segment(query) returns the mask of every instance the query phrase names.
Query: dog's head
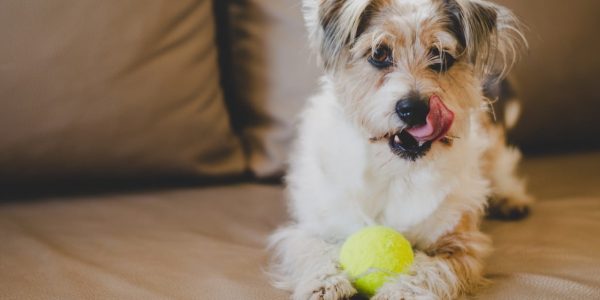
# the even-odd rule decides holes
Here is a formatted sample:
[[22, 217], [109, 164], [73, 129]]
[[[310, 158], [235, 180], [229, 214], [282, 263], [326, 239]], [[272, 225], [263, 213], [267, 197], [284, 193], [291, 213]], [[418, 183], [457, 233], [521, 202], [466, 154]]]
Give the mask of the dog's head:
[[506, 8], [485, 1], [473, 0], [304, 0], [305, 15], [311, 40], [343, 106], [347, 112], [373, 142], [388, 142], [392, 151], [402, 157], [414, 160], [426, 154], [435, 142], [450, 144], [452, 138], [466, 133], [470, 111], [481, 107], [484, 99], [481, 90], [484, 79], [503, 77], [514, 62], [519, 46], [524, 40], [518, 28], [516, 19]]

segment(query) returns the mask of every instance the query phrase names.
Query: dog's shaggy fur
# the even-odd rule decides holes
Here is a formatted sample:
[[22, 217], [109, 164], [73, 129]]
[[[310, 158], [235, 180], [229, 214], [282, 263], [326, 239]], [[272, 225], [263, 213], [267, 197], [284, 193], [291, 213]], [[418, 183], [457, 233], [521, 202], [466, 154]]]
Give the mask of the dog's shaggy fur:
[[[479, 222], [490, 199], [490, 211], [504, 217], [520, 217], [526, 213], [532, 198], [526, 194], [523, 182], [513, 173], [520, 156], [518, 151], [505, 145], [503, 126], [492, 123], [488, 100], [483, 92], [484, 85], [501, 80], [515, 61], [519, 48], [525, 43], [513, 14], [502, 6], [479, 0], [304, 0], [305, 17], [311, 40], [326, 74], [322, 80], [322, 92], [310, 100], [301, 122], [298, 141], [287, 180], [293, 223], [277, 231], [271, 238], [274, 261], [271, 270], [277, 286], [291, 291], [293, 299], [346, 299], [357, 293], [337, 263], [339, 247], [348, 236], [363, 227], [377, 224], [395, 228], [409, 239], [415, 250], [415, 261], [410, 271], [391, 280], [380, 288], [374, 299], [452, 299], [472, 291], [483, 283], [483, 261], [491, 248], [489, 238], [479, 231]], [[402, 148], [412, 128], [397, 113], [397, 101], [410, 96], [416, 97], [432, 105], [443, 106], [451, 127], [441, 135], [426, 141], [408, 137], [412, 151]]]

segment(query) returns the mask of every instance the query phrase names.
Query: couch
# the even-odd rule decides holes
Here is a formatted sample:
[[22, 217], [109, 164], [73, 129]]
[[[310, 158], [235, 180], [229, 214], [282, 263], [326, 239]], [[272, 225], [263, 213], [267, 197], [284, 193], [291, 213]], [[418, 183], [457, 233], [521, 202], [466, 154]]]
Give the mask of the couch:
[[[285, 192], [281, 181], [294, 132], [295, 118], [307, 97], [316, 91], [319, 73], [306, 45], [298, 0], [159, 0], [137, 1], [9, 0], [0, 2], [0, 143], [0, 299], [288, 299], [289, 293], [272, 288], [264, 271], [268, 259], [264, 239], [278, 226], [286, 222]], [[493, 283], [472, 297], [478, 299], [600, 299], [600, 139], [599, 102], [594, 74], [600, 63], [594, 54], [600, 50], [600, 40], [594, 37], [600, 3], [593, 0], [557, 1], [529, 1], [501, 0], [525, 21], [531, 48], [510, 78], [525, 106], [519, 127], [509, 137], [527, 153], [521, 171], [528, 179], [529, 188], [538, 200], [529, 218], [519, 222], [485, 221], [482, 228], [494, 239], [495, 251], [488, 261], [486, 275]]]

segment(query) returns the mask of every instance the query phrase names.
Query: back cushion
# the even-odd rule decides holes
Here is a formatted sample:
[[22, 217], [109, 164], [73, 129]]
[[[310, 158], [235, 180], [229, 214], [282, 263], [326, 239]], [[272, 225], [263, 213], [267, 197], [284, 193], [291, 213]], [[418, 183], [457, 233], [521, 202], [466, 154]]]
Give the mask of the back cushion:
[[526, 26], [525, 33], [531, 46], [512, 74], [517, 92], [523, 103], [523, 112], [519, 124], [511, 134], [513, 139], [528, 152], [541, 152], [600, 147], [600, 117], [600, 96], [597, 90], [599, 81], [597, 73], [600, 68], [600, 40], [597, 32], [600, 27], [600, 0], [574, 0], [570, 1], [556, 0], [497, 0], [497, 2], [511, 8], [519, 17]]
[[0, 179], [4, 181], [44, 180], [67, 177], [104, 176], [164, 176], [168, 175], [209, 177], [239, 174], [245, 167], [239, 140], [232, 132], [220, 89], [214, 33], [215, 28], [211, 0], [151, 0], [145, 1], [97, 0], [6, 0], [0, 2], [0, 123]]
[[243, 137], [248, 149], [250, 167], [254, 174], [261, 178], [280, 175], [284, 171], [294, 134], [294, 130], [298, 114], [308, 97], [317, 92], [317, 84], [320, 74], [315, 59], [310, 54], [301, 13], [301, 0], [230, 0], [230, 18], [233, 71], [235, 83], [237, 87], [234, 115], [243, 133]]

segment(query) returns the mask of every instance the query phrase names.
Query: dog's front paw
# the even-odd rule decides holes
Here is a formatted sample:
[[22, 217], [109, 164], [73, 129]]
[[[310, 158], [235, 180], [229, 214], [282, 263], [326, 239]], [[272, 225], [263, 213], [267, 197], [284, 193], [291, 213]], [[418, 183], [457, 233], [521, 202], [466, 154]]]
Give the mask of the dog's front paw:
[[427, 289], [418, 285], [413, 284], [407, 277], [384, 284], [371, 299], [374, 300], [433, 300], [440, 298]]
[[341, 274], [327, 276], [326, 278], [316, 279], [300, 285], [296, 290], [293, 296], [293, 300], [336, 300], [349, 299], [357, 293], [357, 292], [347, 277]]

